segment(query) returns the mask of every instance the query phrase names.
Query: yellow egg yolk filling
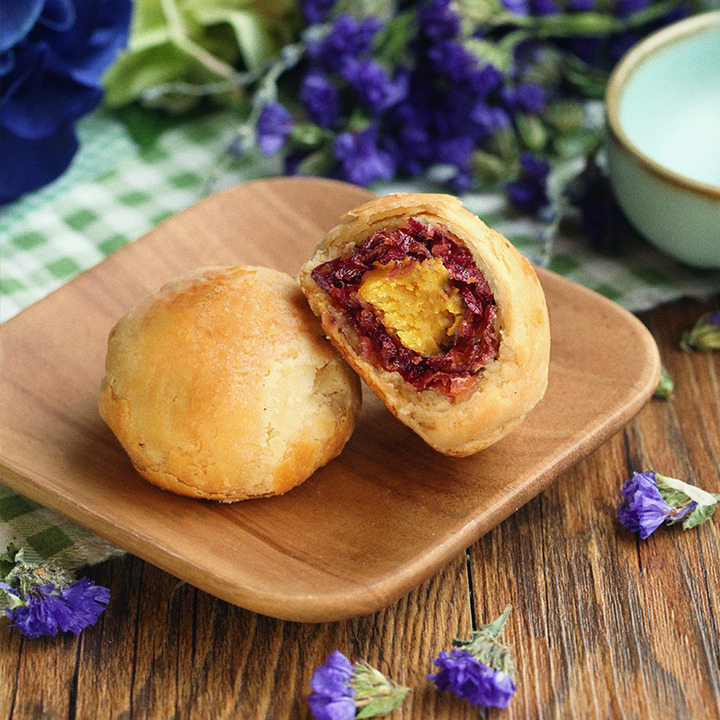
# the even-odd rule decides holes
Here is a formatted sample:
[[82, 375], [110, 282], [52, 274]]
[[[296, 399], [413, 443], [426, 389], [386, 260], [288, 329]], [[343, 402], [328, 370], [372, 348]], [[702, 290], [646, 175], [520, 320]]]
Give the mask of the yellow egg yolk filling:
[[372, 305], [387, 330], [395, 333], [404, 346], [424, 356], [440, 356], [452, 346], [453, 337], [467, 311], [467, 307], [456, 288], [450, 284], [450, 274], [439, 257], [421, 261], [407, 258], [401, 262], [395, 261], [385, 264], [375, 263], [374, 268], [365, 273], [357, 294], [359, 299]]

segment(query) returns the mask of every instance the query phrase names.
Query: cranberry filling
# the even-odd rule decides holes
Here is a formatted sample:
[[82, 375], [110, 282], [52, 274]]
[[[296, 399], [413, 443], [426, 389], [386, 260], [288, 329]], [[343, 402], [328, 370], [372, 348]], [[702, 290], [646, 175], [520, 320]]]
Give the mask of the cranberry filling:
[[[471, 253], [444, 229], [428, 226], [411, 217], [404, 226], [394, 231], [378, 230], [371, 236], [348, 258], [338, 258], [319, 265], [312, 271], [312, 277], [319, 287], [331, 297], [334, 304], [342, 309], [361, 339], [361, 350], [367, 360], [388, 371], [396, 371], [409, 383], [419, 390], [432, 388], [453, 397], [472, 387], [484, 367], [497, 355], [500, 340], [493, 324], [497, 309], [491, 289], [474, 263]], [[441, 260], [448, 271], [451, 284], [457, 288], [468, 309], [455, 336], [453, 345], [441, 356], [426, 356], [406, 347], [395, 337], [390, 334], [372, 308], [358, 298], [357, 294], [365, 273], [380, 264], [412, 258], [420, 262], [434, 257]]]

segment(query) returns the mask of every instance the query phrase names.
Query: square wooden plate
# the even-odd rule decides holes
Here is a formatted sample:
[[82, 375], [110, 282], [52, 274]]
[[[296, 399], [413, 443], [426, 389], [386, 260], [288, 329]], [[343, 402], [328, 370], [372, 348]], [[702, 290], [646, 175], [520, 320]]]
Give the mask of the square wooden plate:
[[547, 271], [538, 271], [548, 299], [552, 336], [550, 380], [546, 396], [516, 431], [489, 449], [470, 458], [452, 459], [434, 452], [400, 422], [368, 391], [355, 433], [341, 455], [287, 495], [226, 505], [183, 498], [159, 490], [141, 479], [97, 413], [96, 403], [104, 368], [107, 335], [114, 323], [135, 302], [171, 278], [204, 265], [241, 263], [271, 266], [295, 274], [315, 243], [348, 210], [369, 198], [367, 190], [329, 180], [280, 178], [254, 182], [221, 192], [176, 215], [0, 327], [2, 362], [0, 381], [0, 479], [19, 492], [89, 528], [120, 547], [225, 600], [263, 614], [298, 621], [328, 621], [373, 612], [398, 599], [548, 486], [561, 472], [597, 447], [629, 420], [651, 396], [659, 379], [660, 363], [656, 345], [645, 327], [631, 314], [600, 296]]

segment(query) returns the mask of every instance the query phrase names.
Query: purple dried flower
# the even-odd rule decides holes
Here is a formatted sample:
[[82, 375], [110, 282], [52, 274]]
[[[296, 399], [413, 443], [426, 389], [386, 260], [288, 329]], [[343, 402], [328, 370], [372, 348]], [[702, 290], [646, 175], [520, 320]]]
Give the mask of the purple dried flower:
[[516, 688], [509, 674], [501, 671], [496, 671], [476, 659], [470, 652], [454, 649], [449, 652], [441, 652], [433, 662], [439, 669], [435, 674], [428, 676], [440, 691], [450, 691], [475, 706], [504, 708], [508, 706]]
[[473, 107], [471, 115], [472, 119], [481, 130], [483, 135], [489, 135], [504, 128], [510, 127], [511, 123], [510, 117], [504, 109], [491, 106], [483, 102], [479, 102]]
[[110, 598], [110, 589], [96, 585], [84, 577], [76, 582], [60, 589], [52, 584], [34, 586], [27, 595], [21, 596], [19, 592], [6, 583], [0, 581], [0, 587], [13, 597], [5, 612], [21, 633], [32, 639], [45, 635], [54, 636], [60, 631], [69, 631], [77, 635], [85, 628], [94, 624], [102, 613]]
[[328, 17], [330, 12], [334, 7], [336, 0], [300, 0], [300, 5], [304, 16], [309, 25], [325, 22]]
[[339, 15], [328, 32], [320, 42], [308, 42], [307, 49], [310, 56], [321, 68], [327, 71], [337, 70], [348, 58], [356, 58], [370, 51], [375, 36], [382, 26], [381, 20], [373, 16], [365, 18], [359, 20], [349, 15]]
[[409, 690], [394, 683], [377, 670], [363, 662], [352, 663], [337, 649], [326, 660], [324, 664], [316, 669], [311, 680], [312, 693], [308, 698], [310, 709], [317, 720], [350, 720], [356, 717], [356, 711], [361, 710], [362, 716], [367, 718], [389, 713], [399, 705]]
[[507, 708], [516, 688], [512, 676], [515, 670], [508, 649], [497, 640], [512, 609], [509, 605], [498, 618], [474, 631], [470, 640], [453, 640], [453, 649], [449, 652], [440, 652], [433, 662], [439, 669], [435, 674], [429, 674], [428, 679], [434, 682], [439, 691], [449, 690], [472, 705], [487, 707]]
[[[618, 511], [618, 521], [631, 532], [639, 532], [641, 538], [645, 539], [666, 521], [678, 515], [678, 511], [672, 506], [665, 502], [658, 489], [656, 477], [654, 472], [642, 473], [635, 473], [623, 486], [621, 493], [625, 499]], [[683, 514], [689, 510], [689, 506], [684, 509]]]
[[682, 529], [689, 529], [698, 525], [710, 518], [720, 501], [720, 494], [709, 493], [697, 487], [671, 477], [664, 476], [653, 471], [641, 473], [635, 473], [623, 486], [621, 493], [624, 499], [617, 513], [618, 521], [631, 532], [638, 532], [641, 538], [645, 539], [663, 524], [673, 525], [683, 519]]
[[691, 350], [706, 351], [720, 350], [720, 311], [713, 311], [702, 314], [696, 322], [692, 329], [683, 333], [680, 345], [682, 349], [687, 351]]
[[338, 90], [329, 78], [319, 71], [314, 71], [307, 74], [301, 83], [300, 96], [306, 108], [311, 119], [315, 121], [320, 127], [329, 128], [334, 124], [338, 117], [339, 111], [339, 94]]
[[334, 155], [340, 162], [343, 176], [348, 181], [358, 185], [366, 185], [376, 180], [389, 180], [395, 172], [395, 162], [390, 153], [379, 149], [377, 145], [378, 132], [376, 126], [370, 126], [364, 130], [353, 132], [343, 132], [336, 137], [333, 146]]
[[461, 26], [460, 19], [457, 13], [452, 9], [450, 0], [432, 0], [422, 6], [418, 15], [419, 22], [423, 32], [428, 38], [454, 38], [459, 34]]
[[506, 190], [511, 201], [515, 205], [521, 210], [530, 214], [535, 215], [549, 203], [546, 187], [546, 184], [550, 169], [549, 163], [546, 159], [525, 151], [520, 157], [521, 172], [519, 177], [506, 185]]
[[370, 58], [361, 59], [349, 58], [343, 65], [341, 72], [344, 78], [350, 82], [362, 102], [372, 111], [377, 113], [395, 105], [406, 97], [408, 85], [407, 73], [400, 71], [392, 79], [387, 70], [374, 60]]
[[531, 14], [530, 4], [530, 0], [502, 0], [502, 4], [509, 12], [523, 16], [527, 16]]
[[507, 87], [503, 89], [502, 96], [507, 105], [511, 110], [516, 111], [535, 113], [540, 113], [544, 108], [547, 102], [548, 93], [546, 89], [535, 83], [521, 83], [514, 87]]
[[614, 12], [618, 18], [623, 19], [627, 18], [633, 14], [650, 6], [653, 0], [618, 0]]
[[293, 123], [292, 115], [282, 104], [275, 102], [270, 102], [262, 110], [259, 117], [257, 126], [258, 144], [262, 152], [266, 155], [272, 155], [283, 147], [292, 129]]
[[354, 697], [355, 693], [350, 684], [353, 674], [353, 665], [341, 652], [336, 650], [327, 659], [324, 664], [316, 669], [311, 680], [311, 685], [313, 692], [308, 699], [310, 707], [317, 720], [349, 720], [355, 717], [355, 704]]
[[433, 67], [434, 71], [442, 73], [452, 80], [460, 80], [467, 79], [477, 67], [477, 60], [463, 45], [456, 41], [443, 39], [435, 43], [428, 49], [427, 56]]
[[531, 0], [531, 4], [534, 15], [542, 16], [558, 14], [560, 10], [555, 0]]

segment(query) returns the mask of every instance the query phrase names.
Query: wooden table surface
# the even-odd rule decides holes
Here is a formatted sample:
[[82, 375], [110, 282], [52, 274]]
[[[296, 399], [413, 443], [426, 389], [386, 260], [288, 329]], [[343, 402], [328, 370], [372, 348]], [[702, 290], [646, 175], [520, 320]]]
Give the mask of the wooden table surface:
[[92, 568], [85, 574], [111, 589], [112, 602], [95, 627], [74, 635], [28, 641], [5, 623], [0, 624], [0, 718], [133, 719], [138, 718], [259, 719], [278, 720], [311, 718], [307, 703], [311, 673], [336, 648], [352, 659], [364, 659], [414, 691], [391, 718], [443, 720], [477, 718], [479, 712], [453, 696], [437, 693], [425, 678], [438, 651], [450, 649], [451, 638], [469, 635], [473, 626], [494, 619], [509, 602], [514, 608], [502, 637], [512, 648], [517, 666], [517, 691], [507, 711], [487, 711], [486, 718], [674, 718], [693, 719], [720, 718], [720, 510], [710, 521], [690, 531], [663, 527], [643, 542], [616, 523], [620, 486], [634, 471], [653, 469], [720, 493], [720, 353], [686, 353], [677, 348], [679, 337], [705, 309], [720, 307], [720, 298], [708, 306], [684, 300], [640, 315], [656, 339], [676, 386], [670, 401], [652, 399], [629, 425], [420, 587], [391, 606], [373, 615], [328, 624], [300, 624], [266, 618], [216, 599], [129, 555]]

